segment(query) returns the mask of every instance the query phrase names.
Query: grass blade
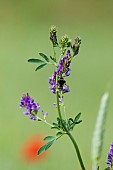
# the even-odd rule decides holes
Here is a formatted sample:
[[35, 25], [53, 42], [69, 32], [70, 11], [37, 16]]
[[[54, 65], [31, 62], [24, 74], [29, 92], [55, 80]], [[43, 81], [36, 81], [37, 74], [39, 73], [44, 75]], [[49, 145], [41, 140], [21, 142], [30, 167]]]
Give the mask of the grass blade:
[[103, 144], [103, 140], [104, 136], [105, 126], [107, 111], [109, 97], [109, 93], [105, 93], [102, 97], [99, 110], [98, 113], [95, 127], [92, 141], [92, 152], [91, 154], [92, 158], [93, 168], [91, 169], [96, 170], [98, 166], [98, 162], [101, 156], [101, 153]]

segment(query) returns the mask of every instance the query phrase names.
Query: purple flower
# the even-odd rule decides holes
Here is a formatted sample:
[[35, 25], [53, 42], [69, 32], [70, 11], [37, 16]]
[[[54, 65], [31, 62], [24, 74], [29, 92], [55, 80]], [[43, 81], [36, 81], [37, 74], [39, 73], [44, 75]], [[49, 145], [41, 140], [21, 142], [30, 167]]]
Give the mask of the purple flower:
[[[69, 69], [71, 62], [72, 58], [71, 55], [70, 50], [68, 50], [66, 56], [65, 56], [60, 60], [56, 70], [54, 72], [52, 76], [53, 77], [49, 77], [49, 83], [51, 86], [50, 85], [50, 89], [55, 95], [56, 91], [56, 87], [58, 82], [58, 85], [59, 90], [63, 92], [64, 93], [68, 92], [70, 91], [68, 86], [66, 84], [66, 80], [65, 82], [64, 77], [69, 76], [70, 74], [70, 67]], [[58, 76], [58, 81], [57, 83], [56, 80], [56, 76]]]
[[37, 117], [37, 113], [40, 108], [39, 103], [38, 105], [35, 101], [34, 103], [34, 99], [31, 98], [28, 93], [26, 94], [24, 94], [21, 99], [20, 103], [20, 107], [23, 108], [27, 109], [26, 110], [24, 113], [24, 114], [29, 116], [30, 119], [35, 120], [37, 119], [36, 115]]
[[44, 118], [45, 119], [48, 115], [48, 113], [43, 111], [42, 109], [42, 114]]
[[58, 69], [57, 70], [60, 75], [64, 74], [64, 76], [69, 76], [70, 74], [69, 75], [70, 67], [69, 69], [71, 62], [72, 58], [71, 55], [70, 50], [68, 50], [66, 56], [63, 57], [59, 62]]
[[113, 142], [110, 147], [110, 150], [108, 154], [108, 159], [106, 163], [110, 169], [112, 168], [113, 164]]

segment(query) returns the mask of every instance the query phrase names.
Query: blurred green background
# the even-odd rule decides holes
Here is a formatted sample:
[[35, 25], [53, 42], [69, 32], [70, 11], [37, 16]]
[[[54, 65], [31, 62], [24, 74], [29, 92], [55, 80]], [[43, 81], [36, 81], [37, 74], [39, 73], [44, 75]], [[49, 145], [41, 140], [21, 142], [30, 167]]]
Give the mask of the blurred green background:
[[72, 39], [78, 35], [81, 37], [82, 41], [80, 52], [75, 61], [71, 66], [71, 75], [68, 79], [68, 84], [70, 85], [71, 93], [65, 96], [65, 100], [67, 112], [74, 115], [81, 111], [83, 123], [76, 128], [73, 133], [79, 145], [85, 163], [88, 169], [91, 170], [91, 160], [90, 156], [91, 140], [97, 113], [101, 96], [107, 89], [110, 93], [110, 99], [103, 150], [103, 155], [100, 162], [101, 168], [105, 167], [105, 161], [106, 161], [110, 143], [113, 142], [113, 105], [112, 107], [113, 99], [113, 0], [69, 0], [52, 0], [0, 0], [0, 94], [1, 98], [0, 103], [0, 169], [5, 170], [33, 170], [40, 169], [44, 170], [51, 169], [57, 170], [60, 169], [64, 170], [65, 169], [78, 170], [80, 167], [72, 145], [67, 137], [64, 137], [53, 146], [50, 153], [46, 159], [37, 164], [27, 164], [19, 156], [22, 145], [27, 138], [33, 134], [39, 134], [41, 133], [45, 135], [52, 134], [54, 135], [54, 131], [51, 130], [43, 124], [32, 121], [22, 114], [22, 110], [19, 109], [19, 105], [20, 99], [23, 93], [28, 92], [43, 108], [49, 112], [48, 121], [52, 122], [56, 117], [56, 113], [52, 104], [56, 100], [48, 88], [48, 78], [53, 72], [52, 68], [48, 67], [39, 72], [35, 72], [36, 65], [27, 63], [28, 58], [38, 57], [38, 52], [43, 52], [47, 54], [52, 54], [51, 42], [49, 40], [49, 29], [51, 25], [56, 25], [58, 29], [58, 36], [66, 34]]

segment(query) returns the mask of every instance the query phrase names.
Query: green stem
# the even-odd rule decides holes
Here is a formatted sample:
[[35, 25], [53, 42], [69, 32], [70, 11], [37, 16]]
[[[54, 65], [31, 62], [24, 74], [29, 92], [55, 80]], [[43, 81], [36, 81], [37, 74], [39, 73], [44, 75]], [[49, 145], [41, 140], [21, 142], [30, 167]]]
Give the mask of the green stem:
[[54, 55], [53, 55], [56, 60], [56, 54], [55, 47], [53, 47], [53, 49]]
[[79, 162], [81, 166], [82, 170], [86, 170], [83, 162], [82, 159], [78, 146], [75, 140], [72, 135], [68, 130], [64, 123], [63, 122], [63, 121], [60, 109], [59, 100], [59, 93], [57, 88], [56, 90], [57, 104], [57, 106], [59, 117], [61, 120], [62, 125], [65, 131], [71, 140], [73, 144], [77, 154]]
[[77, 144], [75, 140], [70, 132], [67, 133], [71, 140], [75, 148], [79, 161], [79, 162], [81, 166], [82, 170], [85, 170], [85, 168], [81, 155]]
[[67, 122], [67, 118], [65, 106], [63, 103], [64, 113], [66, 122]]
[[38, 120], [52, 127], [53, 127], [53, 125], [47, 122], [46, 119], [42, 119], [38, 117]]

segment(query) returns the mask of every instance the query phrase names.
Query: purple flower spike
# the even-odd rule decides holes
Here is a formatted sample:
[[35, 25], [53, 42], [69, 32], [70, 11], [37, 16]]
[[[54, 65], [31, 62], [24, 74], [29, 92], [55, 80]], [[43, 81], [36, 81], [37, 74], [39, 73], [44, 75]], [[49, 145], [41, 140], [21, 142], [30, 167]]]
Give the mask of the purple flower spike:
[[108, 159], [106, 163], [110, 169], [112, 168], [113, 164], [113, 142], [110, 147], [110, 150], [108, 154]]
[[[72, 58], [71, 55], [70, 50], [68, 50], [66, 56], [65, 56], [60, 60], [56, 70], [54, 72], [52, 76], [53, 77], [49, 77], [49, 83], [51, 86], [50, 85], [50, 89], [55, 95], [56, 93], [56, 76], [58, 76], [58, 86], [60, 87], [58, 87], [60, 91], [64, 92], [62, 93], [70, 92], [69, 88], [66, 84], [66, 80], [65, 82], [64, 77], [66, 77], [70, 75], [70, 67], [69, 69], [71, 62]], [[60, 83], [61, 81], [61, 85]]]
[[20, 102], [20, 106], [21, 108], [25, 108], [27, 110], [23, 113], [26, 115], [28, 115], [31, 120], [36, 120], [37, 119], [36, 115], [37, 117], [37, 113], [40, 108], [39, 104], [38, 104], [33, 101], [35, 100], [31, 98], [28, 93], [24, 95], [23, 95]]

